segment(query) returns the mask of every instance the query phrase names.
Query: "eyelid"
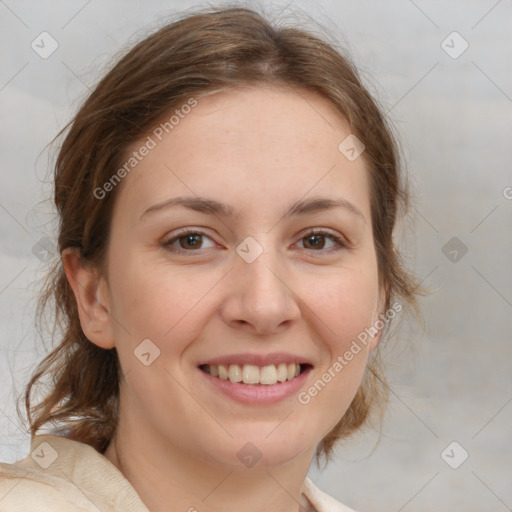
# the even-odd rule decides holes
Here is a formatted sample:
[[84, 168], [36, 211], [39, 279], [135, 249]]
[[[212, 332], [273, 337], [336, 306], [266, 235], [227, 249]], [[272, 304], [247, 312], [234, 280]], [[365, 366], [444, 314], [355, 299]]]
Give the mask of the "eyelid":
[[299, 242], [308, 236], [321, 235], [325, 236], [327, 238], [331, 238], [331, 240], [335, 242], [336, 246], [329, 249], [323, 250], [307, 250], [312, 253], [317, 253], [320, 255], [325, 254], [329, 254], [334, 253], [342, 249], [350, 249], [353, 245], [345, 236], [337, 232], [331, 230], [327, 228], [307, 228], [299, 237]]
[[[319, 256], [332, 254], [342, 250], [352, 249], [353, 245], [344, 235], [326, 228], [316, 227], [318, 228], [307, 228], [301, 232], [296, 243], [300, 242], [308, 236], [321, 235], [331, 239], [335, 244], [335, 246], [325, 250], [303, 249], [311, 253], [318, 253]], [[162, 246], [167, 250], [175, 254], [193, 254], [202, 255], [201, 249], [195, 250], [189, 250], [178, 248], [171, 248], [171, 245], [177, 241], [182, 237], [192, 234], [199, 235], [203, 237], [208, 238], [214, 243], [217, 243], [201, 228], [188, 227], [179, 230], [170, 238], [166, 239], [162, 242]]]
[[171, 248], [171, 244], [175, 243], [177, 241], [182, 237], [193, 234], [208, 238], [214, 243], [216, 243], [211, 236], [209, 236], [202, 228], [196, 228], [189, 227], [179, 230], [170, 237], [171, 238], [164, 237], [162, 244], [164, 248], [168, 250], [177, 254], [181, 254], [185, 253], [189, 254], [196, 253], [200, 253], [201, 250], [187, 250], [179, 248], [175, 249]]

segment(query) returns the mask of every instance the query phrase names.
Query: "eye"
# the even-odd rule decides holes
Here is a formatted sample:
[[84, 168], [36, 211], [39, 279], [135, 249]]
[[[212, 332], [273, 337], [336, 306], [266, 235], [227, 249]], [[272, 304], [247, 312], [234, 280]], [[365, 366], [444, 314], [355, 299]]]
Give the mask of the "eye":
[[[172, 238], [163, 242], [163, 247], [175, 253], [184, 253], [199, 252], [200, 249], [205, 249], [203, 240], [206, 239], [212, 241], [211, 247], [215, 246], [210, 237], [201, 231], [190, 229], [186, 229]], [[315, 230], [306, 234], [299, 242], [305, 242], [305, 249], [315, 252], [326, 253], [334, 252], [348, 247], [346, 241], [341, 237], [333, 233], [323, 230]], [[326, 244], [326, 239], [330, 240], [332, 245], [325, 250]]]
[[[204, 249], [203, 239], [206, 238], [212, 240], [207, 235], [200, 231], [189, 229], [184, 231], [183, 231], [176, 236], [166, 241], [164, 241], [163, 246], [172, 252], [180, 253], [191, 252], [197, 252], [196, 249]], [[215, 244], [212, 244], [213, 247]]]
[[[305, 242], [309, 247], [305, 247], [306, 249], [311, 250], [315, 252], [328, 252], [326, 253], [334, 252], [343, 248], [347, 248], [347, 243], [343, 239], [343, 238], [333, 233], [322, 230], [313, 230], [305, 236], [300, 240]], [[321, 251], [325, 248], [326, 243], [325, 239], [330, 239], [333, 244], [328, 250]]]

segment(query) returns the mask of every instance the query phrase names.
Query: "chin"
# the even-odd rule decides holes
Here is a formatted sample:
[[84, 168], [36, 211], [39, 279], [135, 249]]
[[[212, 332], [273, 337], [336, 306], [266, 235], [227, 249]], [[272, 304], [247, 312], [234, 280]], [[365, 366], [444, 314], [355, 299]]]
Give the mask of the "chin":
[[297, 431], [296, 435], [290, 436], [289, 431], [283, 429], [281, 433], [274, 432], [268, 435], [271, 430], [260, 430], [256, 435], [235, 435], [225, 443], [218, 443], [218, 449], [208, 455], [209, 462], [216, 465], [221, 465], [232, 470], [249, 469], [267, 469], [289, 463], [309, 450], [314, 453], [315, 442], [307, 443], [306, 438]]

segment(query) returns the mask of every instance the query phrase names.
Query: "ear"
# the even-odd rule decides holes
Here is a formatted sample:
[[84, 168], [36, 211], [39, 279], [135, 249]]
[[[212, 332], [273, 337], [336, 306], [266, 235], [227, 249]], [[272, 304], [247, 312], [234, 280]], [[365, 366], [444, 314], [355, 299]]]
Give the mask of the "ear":
[[[386, 291], [384, 288], [380, 288], [379, 294], [377, 302], [372, 321], [372, 327], [378, 327], [382, 321], [380, 315], [384, 313], [384, 308], [386, 300]], [[379, 329], [376, 335], [371, 339], [369, 347], [370, 353], [374, 351], [377, 347], [380, 341], [382, 334], [383, 329]]]
[[99, 274], [98, 270], [83, 263], [77, 248], [67, 248], [62, 252], [61, 256], [66, 275], [75, 297], [80, 321], [85, 336], [92, 342], [102, 348], [109, 349], [115, 346], [112, 334], [111, 319], [109, 312], [108, 296], [106, 292], [106, 282]]

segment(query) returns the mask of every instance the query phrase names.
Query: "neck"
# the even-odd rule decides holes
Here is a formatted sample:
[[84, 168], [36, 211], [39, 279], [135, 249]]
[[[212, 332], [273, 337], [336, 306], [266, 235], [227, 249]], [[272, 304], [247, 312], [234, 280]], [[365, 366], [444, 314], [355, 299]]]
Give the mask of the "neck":
[[171, 503], [174, 510], [193, 512], [225, 512], [234, 511], [257, 512], [269, 510], [276, 512], [304, 512], [313, 510], [309, 502], [302, 493], [302, 487], [314, 454], [314, 449], [305, 452], [286, 464], [271, 467], [243, 469], [230, 467], [221, 467], [192, 458], [178, 446], [160, 438], [157, 433], [149, 435], [146, 430], [138, 428], [122, 428], [124, 422], [120, 421], [117, 433], [104, 454], [121, 472], [130, 483], [146, 506], [152, 512], [168, 511]]

